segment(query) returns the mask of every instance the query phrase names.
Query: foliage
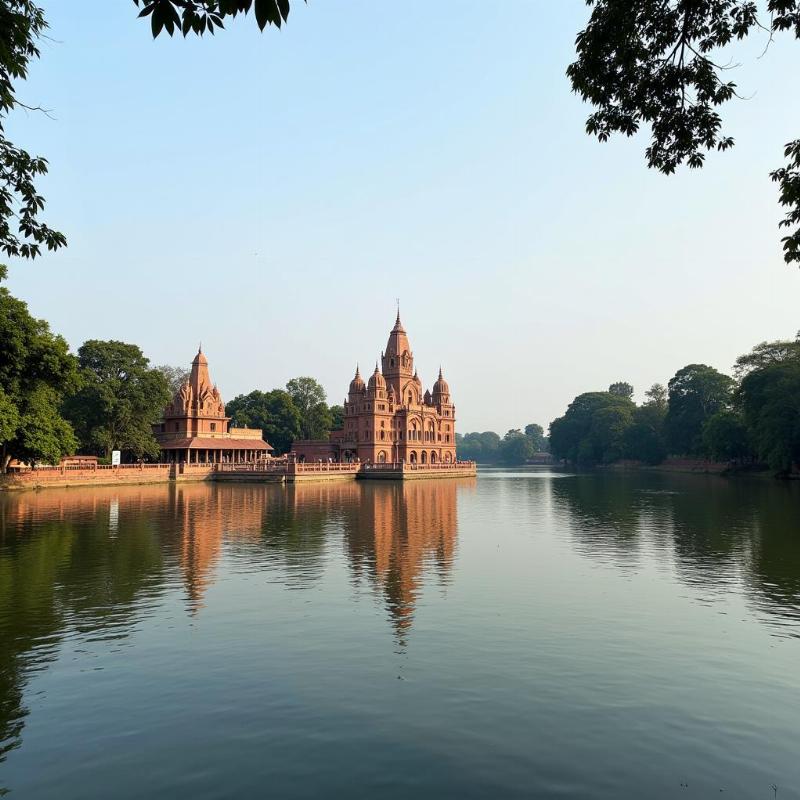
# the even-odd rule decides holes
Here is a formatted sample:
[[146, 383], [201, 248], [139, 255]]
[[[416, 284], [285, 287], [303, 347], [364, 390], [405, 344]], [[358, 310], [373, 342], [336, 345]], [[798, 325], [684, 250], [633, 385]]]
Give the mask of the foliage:
[[461, 460], [470, 460], [482, 463], [495, 463], [499, 460], [500, 444], [501, 440], [499, 435], [491, 430], [482, 433], [474, 432], [463, 434], [456, 433], [457, 458]]
[[668, 395], [666, 387], [659, 383], [654, 383], [645, 393], [646, 400], [644, 406], [653, 406], [665, 414], [667, 409]]
[[550, 449], [554, 456], [576, 464], [588, 466], [600, 463], [609, 463], [623, 456], [624, 450], [624, 435], [627, 428], [632, 422], [635, 406], [629, 398], [607, 392], [589, 392], [577, 396], [569, 406], [565, 415], [553, 421], [550, 427]]
[[610, 394], [616, 395], [630, 399], [633, 397], [634, 389], [630, 383], [624, 382], [615, 382], [610, 385], [608, 390]]
[[213, 35], [216, 28], [220, 29], [224, 28], [224, 18], [248, 14], [252, 8], [256, 22], [261, 31], [269, 24], [280, 28], [287, 20], [290, 9], [290, 0], [133, 0], [136, 6], [141, 7], [140, 17], [150, 16], [152, 36], [157, 37], [164, 29], [171, 37], [177, 29], [184, 37], [190, 32], [201, 36], [207, 32]]
[[40, 56], [38, 45], [48, 27], [42, 9], [29, 0], [0, 0], [0, 250], [11, 256], [33, 258], [40, 254], [42, 245], [52, 251], [67, 244], [64, 235], [50, 228], [38, 218], [44, 206], [44, 199], [36, 192], [35, 179], [47, 173], [47, 162], [44, 158], [33, 156], [7, 139], [3, 119], [17, 107], [31, 109], [16, 98], [14, 81], [26, 79], [30, 62]]
[[334, 405], [329, 407], [329, 411], [331, 420], [331, 430], [342, 430], [344, 426], [344, 407], [341, 405]]
[[772, 172], [771, 177], [774, 182], [778, 183], [780, 192], [779, 199], [780, 204], [788, 209], [784, 218], [779, 223], [779, 227], [790, 228], [795, 225], [795, 230], [782, 239], [784, 252], [784, 257], [787, 262], [800, 262], [800, 138], [786, 144], [784, 154], [788, 161], [787, 165]]
[[326, 402], [326, 394], [322, 386], [312, 377], [305, 376], [291, 379], [286, 386], [287, 391], [299, 412], [301, 420], [300, 427], [301, 439], [321, 439], [326, 438], [332, 428], [332, 421], [331, 414]]
[[800, 465], [800, 355], [791, 342], [776, 342], [757, 346], [746, 362], [752, 367], [742, 379], [736, 397], [757, 456], [778, 471], [787, 472], [794, 466]]
[[788, 360], [795, 360], [800, 359], [800, 334], [793, 340], [783, 340], [768, 342], [763, 342], [755, 346], [750, 353], [740, 356], [736, 361], [734, 368], [734, 373], [739, 380], [752, 371], [764, 368], [771, 365], [783, 363]]
[[525, 435], [531, 440], [534, 453], [546, 451], [547, 443], [543, 427], [538, 424], [527, 424], [524, 430]]
[[625, 457], [652, 465], [660, 463], [668, 455], [664, 433], [664, 420], [666, 413], [666, 401], [662, 406], [654, 402], [649, 401], [634, 410], [632, 424], [626, 430], [623, 437]]
[[516, 465], [524, 464], [528, 459], [532, 457], [535, 451], [532, 439], [518, 429], [511, 429], [506, 434], [500, 444], [500, 456], [502, 461], [507, 464]]
[[740, 412], [732, 410], [722, 410], [711, 416], [705, 423], [702, 436], [706, 454], [711, 458], [717, 461], [740, 461], [752, 457], [752, 449], [744, 419]]
[[[69, 353], [66, 341], [51, 332], [47, 323], [31, 316], [25, 303], [11, 295], [5, 287], [0, 286], [0, 400], [0, 421], [2, 453], [0, 457], [0, 471], [4, 471], [10, 458], [31, 459], [38, 462], [58, 459], [71, 451], [73, 441], [65, 428], [58, 410], [63, 393], [74, 391], [78, 384], [77, 360]], [[0, 265], [0, 280], [6, 277], [6, 269]], [[54, 442], [63, 446], [57, 453]], [[37, 450], [37, 442], [43, 446]]]
[[[587, 27], [578, 34], [576, 42], [577, 59], [567, 70], [574, 91], [596, 108], [586, 122], [587, 132], [606, 142], [616, 132], [631, 137], [644, 123], [651, 127], [651, 140], [645, 155], [649, 166], [670, 175], [683, 162], [691, 168], [702, 168], [707, 151], [726, 150], [734, 145], [734, 139], [723, 132], [718, 108], [736, 95], [736, 84], [722, 78], [726, 67], [715, 60], [720, 49], [760, 28], [770, 32], [791, 31], [800, 39], [800, 0], [766, 0], [767, 22], [759, 21], [755, 0], [586, 0], [593, 8]], [[783, 240], [785, 261], [800, 262], [800, 139], [785, 146], [788, 166], [771, 173], [780, 190], [780, 202], [790, 209], [781, 225], [798, 228]]]
[[33, 464], [42, 462], [52, 464], [58, 462], [63, 455], [75, 452], [78, 442], [71, 426], [59, 413], [59, 395], [49, 386], [41, 382], [26, 398], [25, 409], [19, 418], [19, 425], [12, 452], [22, 461]]
[[732, 398], [733, 380], [710, 366], [699, 364], [691, 364], [678, 371], [668, 384], [669, 395], [666, 419], [667, 440], [671, 452], [684, 455], [703, 456], [705, 452], [702, 436], [704, 425], [711, 416], [729, 406]]
[[83, 449], [108, 457], [112, 450], [118, 449], [135, 458], [158, 457], [159, 449], [151, 428], [160, 418], [164, 407], [171, 397], [166, 377], [159, 369], [150, 368], [149, 362], [138, 346], [117, 341], [89, 340], [82, 345], [78, 352], [83, 384], [80, 390], [67, 399], [64, 412], [74, 426]]
[[288, 392], [278, 389], [269, 392], [253, 391], [246, 395], [239, 395], [227, 404], [226, 411], [231, 418], [234, 426], [241, 427], [260, 428], [266, 441], [275, 448], [275, 454], [283, 454], [290, 450], [292, 442], [300, 436], [301, 422], [301, 415]]
[[190, 370], [184, 367], [165, 365], [160, 365], [155, 368], [164, 375], [170, 392], [173, 397], [176, 394], [182, 385], [187, 382], [190, 376]]

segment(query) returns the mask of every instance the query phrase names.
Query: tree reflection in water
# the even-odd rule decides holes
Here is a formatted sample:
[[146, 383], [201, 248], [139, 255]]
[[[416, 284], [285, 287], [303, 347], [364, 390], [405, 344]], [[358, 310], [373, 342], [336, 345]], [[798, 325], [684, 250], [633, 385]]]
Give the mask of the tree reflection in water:
[[[798, 528], [800, 489], [796, 482], [694, 475], [624, 475], [601, 473], [566, 477], [552, 483], [554, 504], [568, 524], [577, 551], [625, 570], [637, 569], [644, 551], [657, 554], [653, 560], [662, 569], [674, 569], [681, 581], [702, 591], [705, 596], [723, 595], [741, 584], [748, 599], [760, 611], [777, 618], [776, 632], [782, 635], [797, 635], [796, 623], [800, 622], [800, 537]], [[794, 625], [779, 624], [788, 620]]]

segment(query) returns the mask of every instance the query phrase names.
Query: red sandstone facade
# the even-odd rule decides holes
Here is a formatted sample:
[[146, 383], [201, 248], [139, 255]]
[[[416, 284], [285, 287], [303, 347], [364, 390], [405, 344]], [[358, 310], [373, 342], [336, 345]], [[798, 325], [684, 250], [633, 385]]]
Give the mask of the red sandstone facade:
[[162, 462], [215, 463], [247, 462], [266, 457], [273, 448], [263, 440], [261, 429], [230, 428], [230, 418], [225, 415], [225, 407], [217, 387], [211, 381], [208, 369], [208, 361], [200, 348], [192, 364], [190, 377], [180, 388], [164, 411], [162, 422], [154, 426], [154, 434], [160, 446]]
[[308, 461], [320, 459], [338, 461], [358, 460], [373, 464], [390, 463], [433, 464], [456, 462], [455, 431], [456, 416], [448, 385], [440, 371], [431, 391], [425, 391], [414, 366], [414, 357], [399, 313], [381, 358], [381, 369], [376, 366], [366, 385], [357, 367], [345, 404], [344, 429], [333, 433], [329, 442], [296, 442], [291, 450], [299, 459]]

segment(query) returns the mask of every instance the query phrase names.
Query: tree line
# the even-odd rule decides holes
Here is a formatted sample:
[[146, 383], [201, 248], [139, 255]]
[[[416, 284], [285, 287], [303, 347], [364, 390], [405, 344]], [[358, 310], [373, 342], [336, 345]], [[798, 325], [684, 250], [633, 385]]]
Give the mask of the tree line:
[[541, 425], [533, 423], [526, 426], [524, 430], [511, 429], [502, 438], [495, 432], [491, 431], [456, 434], [457, 457], [461, 460], [470, 460], [486, 464], [520, 465], [531, 459], [535, 454], [549, 451], [549, 442]]
[[629, 459], [653, 465], [662, 462], [668, 455], [707, 459], [739, 465], [766, 465], [783, 475], [800, 466], [800, 332], [796, 339], [764, 342], [738, 358], [731, 377], [705, 364], [690, 364], [677, 371], [666, 386], [655, 384], [645, 393], [646, 400], [640, 405], [633, 403], [633, 387], [623, 382], [612, 384], [606, 392], [587, 392], [576, 397], [563, 415], [550, 424], [550, 445], [553, 456], [579, 466], [594, 466]]
[[[88, 340], [73, 355], [63, 337], [52, 332], [47, 322], [33, 317], [24, 302], [12, 296], [4, 286], [0, 286], [0, 472], [5, 472], [12, 458], [29, 464], [56, 463], [64, 456], [79, 452], [109, 459], [113, 450], [120, 450], [125, 461], [158, 460], [160, 449], [151, 429], [160, 419], [165, 406], [190, 373], [185, 369], [168, 365], [152, 366], [138, 346], [118, 341]], [[326, 405], [325, 391], [314, 378], [301, 377], [290, 380], [284, 390], [256, 391], [235, 398], [226, 406], [233, 425], [260, 428], [278, 453], [286, 452], [295, 438], [324, 438], [331, 430], [341, 426], [343, 407]], [[6, 278], [6, 268], [0, 265], [0, 281]]]

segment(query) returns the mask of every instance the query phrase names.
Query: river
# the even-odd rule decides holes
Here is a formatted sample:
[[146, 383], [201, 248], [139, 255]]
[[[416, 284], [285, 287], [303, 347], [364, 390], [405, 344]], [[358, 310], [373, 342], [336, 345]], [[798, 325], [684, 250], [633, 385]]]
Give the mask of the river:
[[0, 495], [0, 793], [27, 800], [269, 797], [470, 798], [800, 798], [800, 484], [692, 475], [571, 475], [541, 471], [483, 470], [477, 479], [288, 486], [224, 484], [50, 490]]

